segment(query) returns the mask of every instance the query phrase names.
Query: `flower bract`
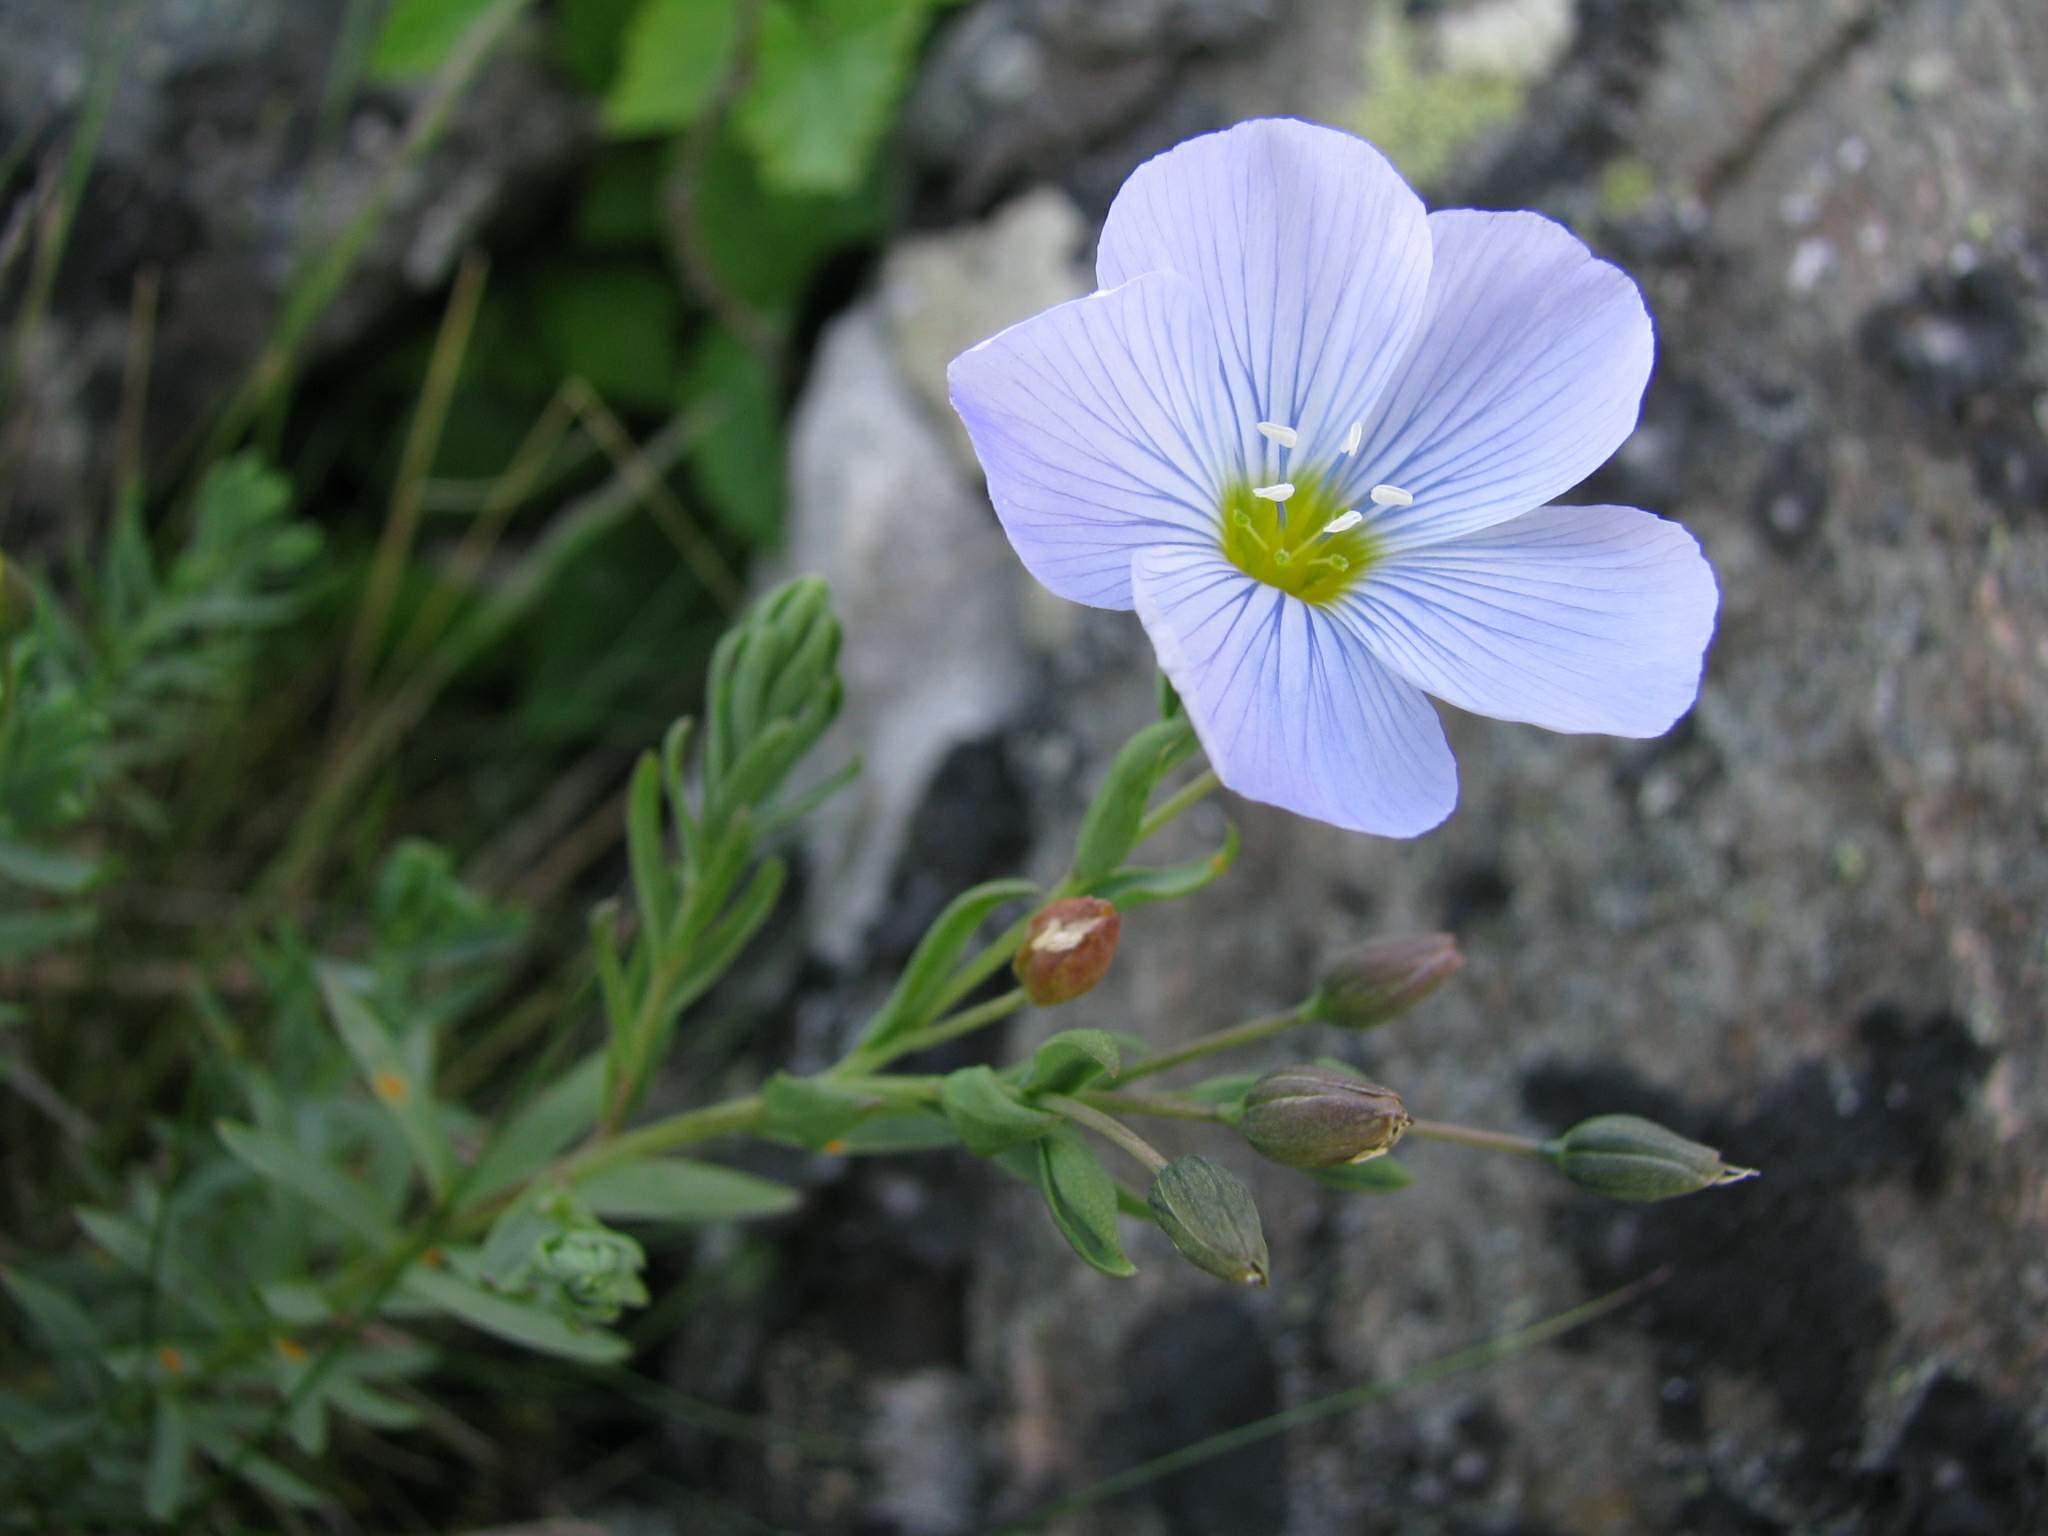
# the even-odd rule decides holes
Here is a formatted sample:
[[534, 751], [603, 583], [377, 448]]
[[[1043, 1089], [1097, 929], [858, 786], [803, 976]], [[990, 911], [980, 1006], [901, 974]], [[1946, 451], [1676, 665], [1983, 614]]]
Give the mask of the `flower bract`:
[[1719, 595], [1695, 539], [1676, 524], [1631, 507], [1552, 504], [1612, 455], [1634, 427], [1653, 356], [1652, 325], [1634, 283], [1561, 226], [1534, 213], [1428, 212], [1372, 146], [1339, 131], [1293, 120], [1259, 120], [1189, 141], [1140, 166], [1114, 200], [1098, 249], [1098, 292], [1021, 322], [955, 358], [948, 379], [1005, 531], [1029, 571], [1054, 592], [1087, 605], [1136, 610], [1222, 781], [1237, 792], [1349, 829], [1408, 837], [1437, 825], [1457, 801], [1456, 767], [1427, 694], [1476, 713], [1571, 732], [1658, 736], [1693, 705]]

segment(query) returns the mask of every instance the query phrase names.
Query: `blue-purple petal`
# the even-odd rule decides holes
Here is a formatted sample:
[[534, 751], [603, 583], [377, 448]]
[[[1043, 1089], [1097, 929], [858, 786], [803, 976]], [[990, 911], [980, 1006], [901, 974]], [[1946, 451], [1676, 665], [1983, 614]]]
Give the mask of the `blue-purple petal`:
[[[1655, 347], [1651, 323], [1634, 282], [1619, 269], [1598, 259], [1566, 228], [1537, 214], [1455, 210], [1428, 216], [1435, 255], [1423, 322], [1368, 428], [1346, 483], [1346, 502], [1366, 510], [1383, 537], [1397, 546], [1456, 537], [1531, 511], [1575, 485], [1605, 461], [1634, 430]], [[1388, 484], [1413, 495], [1413, 506], [1374, 509], [1366, 497], [1374, 484]]]
[[1331, 610], [1320, 609], [1247, 577], [1212, 549], [1171, 547], [1146, 550], [1133, 561], [1133, 592], [1139, 616], [1221, 782], [1239, 794], [1347, 829], [1391, 836], [1415, 836], [1441, 823], [1457, 802], [1456, 767], [1434, 710], [1422, 693], [1381, 664], [1361, 637]]
[[1645, 737], [1663, 734], [1696, 700], [1719, 599], [1714, 574], [1692, 536], [1679, 525], [1628, 506], [1552, 506], [1459, 539], [1402, 552], [1377, 568], [1343, 603], [1386, 664], [1432, 695], [1472, 712], [1563, 731]]
[[1133, 552], [1156, 545], [1214, 544], [1223, 486], [1239, 471], [1239, 456], [1212, 333], [1194, 287], [1174, 274], [1161, 272], [1067, 303], [1013, 326], [955, 358], [948, 371], [950, 394], [986, 473], [991, 501], [1023, 564], [1049, 589], [1076, 602], [1111, 608], [1131, 608], [1130, 563]]
[[[1175, 270], [1197, 285], [1216, 329], [1247, 472], [1256, 480], [1282, 479], [1334, 463], [1347, 431], [1380, 397], [1421, 316], [1432, 258], [1424, 206], [1393, 168], [1370, 144], [1337, 130], [1288, 119], [1267, 118], [1190, 140], [1140, 166], [1126, 182], [1109, 210], [1098, 254], [1098, 280], [1108, 288], [1151, 270]], [[1260, 420], [1300, 429], [1300, 445], [1288, 455], [1255, 434]]]

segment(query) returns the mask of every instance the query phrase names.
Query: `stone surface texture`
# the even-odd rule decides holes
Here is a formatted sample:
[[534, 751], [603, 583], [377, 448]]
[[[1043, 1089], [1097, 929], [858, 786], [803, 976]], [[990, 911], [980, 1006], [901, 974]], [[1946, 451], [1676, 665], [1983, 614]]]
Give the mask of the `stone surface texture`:
[[[1659, 366], [1638, 436], [1582, 493], [1674, 515], [1697, 532], [1720, 573], [1725, 603], [1698, 710], [1666, 739], [1626, 744], [1452, 716], [1463, 800], [1446, 828], [1412, 844], [1346, 837], [1250, 804], [1207, 805], [1171, 834], [1180, 855], [1214, 844], [1228, 813], [1245, 834], [1238, 868], [1193, 902], [1131, 912], [1111, 979], [1088, 999], [1010, 1029], [1010, 1052], [1056, 1027], [1101, 1024], [1172, 1042], [1298, 998], [1322, 958], [1368, 932], [1445, 926], [1462, 936], [1469, 968], [1408, 1021], [1363, 1038], [1326, 1035], [1265, 1048], [1257, 1062], [1335, 1052], [1400, 1090], [1416, 1113], [1542, 1135], [1598, 1109], [1646, 1112], [1766, 1170], [1752, 1185], [1654, 1209], [1604, 1206], [1518, 1161], [1411, 1142], [1412, 1190], [1380, 1199], [1327, 1193], [1214, 1137], [1162, 1133], [1164, 1150], [1211, 1150], [1254, 1184], [1274, 1251], [1274, 1289], [1237, 1296], [1178, 1262], [1157, 1232], [1129, 1230], [1138, 1278], [1112, 1282], [1074, 1263], [1024, 1187], [941, 1160], [844, 1172], [850, 1199], [879, 1179], [926, 1181], [842, 1279], [860, 1295], [910, 1285], [948, 1342], [916, 1369], [965, 1369], [977, 1391], [913, 1373], [881, 1391], [905, 1424], [942, 1400], [975, 1417], [977, 1469], [953, 1529], [979, 1529], [1199, 1436], [1364, 1380], [1386, 1380], [1633, 1279], [1662, 1277], [1643, 1299], [1583, 1335], [1174, 1476], [1054, 1528], [1075, 1533], [2016, 1532], [2048, 1522], [2041, 1439], [2048, 1426], [2048, 800], [2048, 11], [2028, 0], [1581, 0], [1576, 4], [1395, 6], [1423, 69], [1468, 68], [1519, 26], [1554, 53], [1511, 126], [1480, 131], [1427, 193], [1432, 202], [1545, 208], [1637, 275], [1660, 327]], [[1003, 612], [1026, 686], [981, 713], [1002, 772], [935, 773], [891, 887], [904, 891], [923, 822], [1013, 826], [1032, 874], [1057, 875], [1094, 776], [1151, 707], [1150, 657], [1134, 618], [1049, 603], [1014, 564], [965, 464], [933, 386], [940, 333], [968, 340], [1063, 290], [1067, 240], [995, 239], [1059, 186], [1095, 217], [1136, 159], [1190, 132], [1263, 110], [1345, 121], [1372, 88], [1367, 29], [1392, 13], [1340, 3], [1102, 6], [986, 0], [955, 17], [932, 51], [907, 129], [928, 231], [890, 259], [876, 297], [829, 342], [805, 410], [909, 388], [931, 437], [902, 433], [924, 541], [962, 563], [929, 593], [958, 636], [933, 669], [978, 665], [988, 613]], [[928, 609], [878, 624], [865, 599], [847, 625], [851, 694], [934, 642]], [[945, 1529], [901, 1501], [902, 1464], [872, 1491], [873, 1529]], [[905, 1344], [852, 1329], [835, 1337], [888, 1378]], [[929, 302], [953, 329], [904, 330], [901, 315]], [[857, 545], [847, 496], [816, 515]], [[821, 424], [797, 454], [833, 453]]]

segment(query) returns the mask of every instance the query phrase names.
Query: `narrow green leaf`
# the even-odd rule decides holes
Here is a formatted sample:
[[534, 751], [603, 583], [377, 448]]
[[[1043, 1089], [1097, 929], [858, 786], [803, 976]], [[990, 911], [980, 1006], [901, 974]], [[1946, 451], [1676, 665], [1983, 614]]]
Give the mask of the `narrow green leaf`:
[[1085, 815], [1078, 837], [1071, 878], [1084, 889], [1114, 872], [1133, 850], [1150, 798], [1162, 778], [1195, 750], [1196, 739], [1185, 717], [1155, 722], [1137, 732], [1118, 752]]
[[176, 1515], [185, 1498], [189, 1480], [191, 1439], [182, 1409], [176, 1397], [165, 1392], [156, 1398], [150, 1451], [144, 1475], [143, 1492], [145, 1509], [152, 1520], [166, 1524]]
[[1064, 1127], [1036, 1143], [1037, 1167], [1036, 1176], [1054, 1223], [1079, 1256], [1092, 1267], [1111, 1276], [1126, 1277], [1137, 1272], [1123, 1252], [1117, 1227], [1118, 1204], [1116, 1183], [1078, 1132]]
[[416, 1268], [405, 1277], [404, 1288], [423, 1301], [480, 1330], [546, 1354], [593, 1363], [615, 1363], [631, 1353], [627, 1341], [612, 1332], [577, 1325], [553, 1313], [491, 1291], [445, 1271]]
[[229, 1152], [260, 1176], [293, 1192], [378, 1247], [394, 1245], [397, 1236], [367, 1189], [342, 1171], [319, 1161], [274, 1134], [255, 1127], [224, 1121], [217, 1123], [217, 1133]]
[[0, 914], [0, 964], [7, 964], [79, 939], [93, 931], [99, 914], [92, 906], [75, 905], [40, 910]]
[[862, 1048], [885, 1044], [930, 1022], [926, 1016], [982, 923], [1003, 903], [1037, 897], [1040, 887], [1021, 878], [985, 882], [960, 894], [945, 908], [924, 935], [887, 1000], [862, 1031], [858, 1043]]
[[39, 847], [0, 837], [0, 877], [49, 894], [74, 897], [86, 890], [100, 873], [100, 861], [80, 854], [58, 849]]
[[940, 1088], [940, 1107], [968, 1150], [978, 1156], [990, 1156], [1045, 1136], [1062, 1124], [1059, 1116], [1019, 1104], [987, 1065], [964, 1068], [945, 1077]]
[[779, 1072], [768, 1079], [761, 1091], [763, 1108], [761, 1127], [763, 1136], [818, 1151], [850, 1132], [859, 1123], [887, 1107], [883, 1100], [809, 1078]]
[[320, 1492], [302, 1478], [276, 1461], [255, 1451], [228, 1431], [195, 1430], [194, 1437], [207, 1456], [259, 1491], [294, 1507], [314, 1508], [325, 1502]]
[[1240, 840], [1236, 824], [1228, 823], [1224, 843], [1211, 855], [1165, 866], [1124, 866], [1092, 884], [1086, 892], [1112, 902], [1120, 911], [1153, 902], [1180, 899], [1196, 893], [1228, 871], [1238, 856]]
[[64, 1291], [14, 1266], [0, 1267], [0, 1281], [51, 1347], [51, 1354], [64, 1369], [89, 1377], [97, 1373], [98, 1329], [91, 1315]]
[[329, 1378], [326, 1395], [335, 1409], [373, 1428], [388, 1431], [397, 1431], [416, 1427], [422, 1420], [422, 1413], [412, 1406], [373, 1389], [345, 1374], [338, 1372]]
[[686, 1223], [758, 1219], [785, 1214], [800, 1204], [800, 1192], [777, 1182], [720, 1165], [677, 1157], [659, 1157], [630, 1162], [598, 1173], [576, 1184], [577, 1194], [595, 1214], [610, 1219]]
[[950, 1149], [961, 1145], [959, 1136], [943, 1113], [921, 1110], [878, 1114], [849, 1129], [840, 1140], [839, 1151], [845, 1155], [890, 1155]]
[[422, 1060], [418, 1066], [408, 1062], [390, 1033], [331, 965], [317, 967], [318, 983], [331, 1018], [375, 1096], [395, 1118], [433, 1195], [445, 1194], [453, 1171], [453, 1152]]
[[1120, 1054], [1114, 1037], [1099, 1029], [1064, 1030], [1048, 1038], [1034, 1053], [1022, 1083], [1026, 1094], [1053, 1092], [1070, 1093], [1103, 1076], [1114, 1078], [1120, 1070]]
[[1409, 1187], [1414, 1181], [1413, 1173], [1391, 1156], [1379, 1156], [1363, 1163], [1313, 1170], [1313, 1175], [1317, 1181], [1329, 1187], [1352, 1192], [1377, 1193], [1392, 1193]]
[[643, 930], [655, 934], [667, 933], [673, 914], [677, 894], [663, 838], [661, 768], [657, 756], [651, 751], [642, 754], [630, 783], [626, 820], [627, 845], [635, 897]]
[[601, 1110], [606, 1058], [601, 1054], [591, 1054], [513, 1115], [480, 1155], [465, 1186], [468, 1197], [481, 1200], [514, 1183], [530, 1177], [597, 1123]]

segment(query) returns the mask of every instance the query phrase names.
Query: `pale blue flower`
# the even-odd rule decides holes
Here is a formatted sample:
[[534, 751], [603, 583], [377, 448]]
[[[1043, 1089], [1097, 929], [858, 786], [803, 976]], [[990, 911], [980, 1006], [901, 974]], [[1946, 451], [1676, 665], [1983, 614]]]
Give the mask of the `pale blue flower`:
[[1272, 119], [1192, 140], [1139, 167], [1112, 204], [1098, 254], [1100, 291], [1014, 326], [954, 359], [948, 378], [1005, 530], [1028, 569], [1053, 592], [1082, 603], [1137, 611], [1222, 783], [1240, 793], [1346, 828], [1407, 837], [1439, 824], [1456, 802], [1456, 767], [1426, 693], [1476, 713], [1568, 731], [1657, 736], [1693, 705], [1718, 600], [1712, 570], [1682, 527], [1631, 507], [1545, 505], [1603, 463], [1633, 430], [1653, 357], [1652, 327], [1634, 284], [1557, 224], [1532, 213], [1426, 212], [1377, 151], [1341, 131]]

